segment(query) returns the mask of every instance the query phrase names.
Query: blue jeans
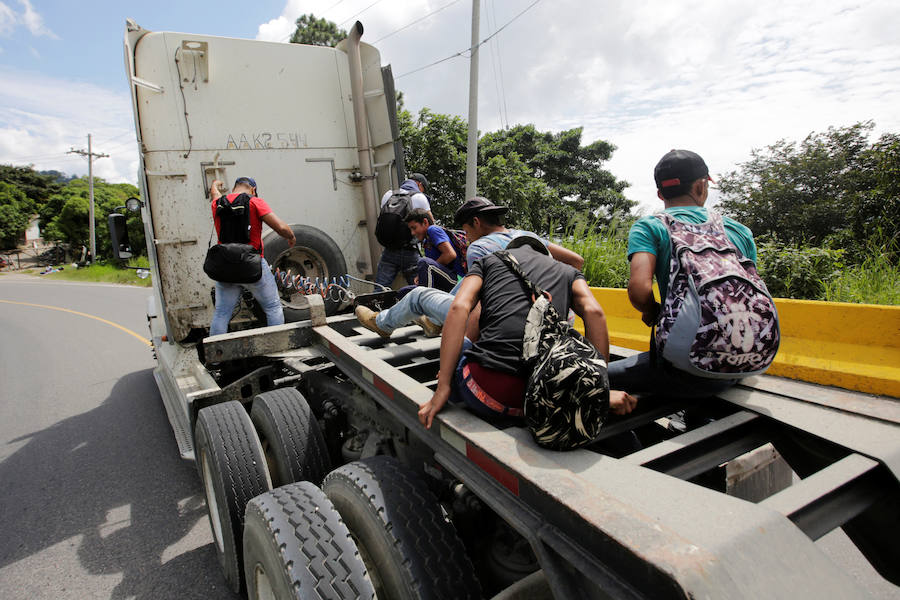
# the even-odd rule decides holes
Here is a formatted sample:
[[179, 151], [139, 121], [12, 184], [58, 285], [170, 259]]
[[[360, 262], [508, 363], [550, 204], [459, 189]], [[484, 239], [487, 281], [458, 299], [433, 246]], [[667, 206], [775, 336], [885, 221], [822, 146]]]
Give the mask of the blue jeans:
[[449, 292], [456, 285], [458, 277], [456, 273], [452, 270], [439, 263], [435, 260], [427, 257], [419, 257], [417, 266], [418, 285], [437, 289]]
[[393, 283], [398, 273], [402, 272], [404, 277], [410, 285], [414, 284], [417, 263], [420, 256], [418, 252], [411, 248], [405, 248], [397, 250], [385, 249], [382, 254], [377, 267], [375, 282], [386, 287], [390, 287]]
[[215, 310], [210, 329], [210, 335], [217, 335], [226, 333], [234, 310], [240, 300], [242, 287], [250, 291], [265, 313], [268, 326], [284, 324], [284, 318], [281, 304], [274, 276], [265, 260], [262, 258], [262, 276], [258, 282], [247, 284], [238, 284], [215, 282]]
[[409, 324], [416, 318], [423, 315], [440, 325], [444, 323], [454, 296], [449, 293], [437, 289], [418, 286], [414, 288], [396, 304], [388, 309], [379, 312], [375, 320], [377, 327], [387, 333], [391, 333], [395, 329]]
[[609, 363], [608, 370], [610, 389], [622, 390], [631, 394], [659, 395], [671, 398], [703, 398], [714, 396], [735, 384], [738, 379], [716, 379], [700, 377], [680, 370], [660, 358], [653, 360], [650, 352], [644, 352], [624, 359], [615, 360]]

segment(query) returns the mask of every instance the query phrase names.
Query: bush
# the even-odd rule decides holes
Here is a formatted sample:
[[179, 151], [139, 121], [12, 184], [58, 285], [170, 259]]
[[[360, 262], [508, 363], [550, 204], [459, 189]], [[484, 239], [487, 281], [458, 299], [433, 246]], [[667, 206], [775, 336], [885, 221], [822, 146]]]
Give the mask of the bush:
[[880, 234], [872, 237], [865, 252], [865, 257], [860, 263], [842, 271], [835, 277], [824, 283], [824, 298], [829, 301], [891, 305], [900, 305], [900, 267], [897, 263], [897, 257], [900, 252], [900, 242], [896, 239], [890, 239]]
[[582, 270], [589, 286], [623, 288], [627, 287], [630, 271], [627, 255], [627, 227], [620, 226], [615, 220], [610, 224], [597, 228], [595, 223], [583, 220], [576, 223], [565, 232], [560, 244], [584, 257], [585, 263]]
[[775, 237], [758, 242], [758, 253], [757, 268], [773, 297], [815, 300], [825, 300], [826, 285], [841, 274], [843, 266], [843, 250], [796, 246], [779, 242]]

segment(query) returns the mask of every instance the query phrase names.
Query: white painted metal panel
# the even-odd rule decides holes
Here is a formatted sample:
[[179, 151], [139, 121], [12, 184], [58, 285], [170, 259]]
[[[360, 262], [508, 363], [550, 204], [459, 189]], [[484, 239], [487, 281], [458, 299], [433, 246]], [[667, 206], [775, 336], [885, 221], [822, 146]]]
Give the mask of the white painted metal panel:
[[[341, 249], [351, 274], [361, 276], [374, 270], [366, 241], [365, 216], [361, 186], [349, 178], [359, 167], [350, 90], [347, 54], [338, 49], [166, 32], [146, 32], [134, 46], [133, 83], [149, 204], [160, 274], [159, 278], [168, 323], [177, 340], [194, 327], [208, 327], [212, 315], [211, 282], [202, 271], [202, 263], [213, 232], [208, 187], [214, 176], [231, 185], [239, 176], [250, 176], [257, 180], [259, 194], [287, 223], [311, 225], [327, 233]], [[369, 45], [362, 48], [365, 87], [377, 162], [393, 164], [392, 138], [383, 87], [379, 52]], [[388, 166], [379, 168], [379, 187], [390, 188]]]

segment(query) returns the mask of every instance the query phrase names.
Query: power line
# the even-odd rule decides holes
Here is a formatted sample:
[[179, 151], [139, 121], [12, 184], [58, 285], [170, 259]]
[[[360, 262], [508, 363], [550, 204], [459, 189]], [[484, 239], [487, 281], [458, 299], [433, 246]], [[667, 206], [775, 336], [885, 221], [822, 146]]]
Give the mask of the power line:
[[395, 80], [431, 67], [456, 57], [464, 56], [466, 52], [470, 52], [476, 48], [479, 47], [497, 35], [512, 23], [542, 0], [535, 0], [531, 4], [490, 35], [474, 46], [464, 49], [449, 56], [419, 68], [402, 74], [395, 77]]
[[367, 7], [338, 24], [339, 27], [357, 17], [383, 0], [376, 0], [371, 4], [367, 6]]
[[331, 6], [321, 13], [322, 17], [326, 14], [331, 10], [343, 2], [345, 0], [338, 0], [337, 2], [331, 5]]
[[376, 40], [370, 43], [375, 44], [396, 34], [430, 17], [459, 2], [461, 0], [453, 0], [453, 1], [423, 16]]

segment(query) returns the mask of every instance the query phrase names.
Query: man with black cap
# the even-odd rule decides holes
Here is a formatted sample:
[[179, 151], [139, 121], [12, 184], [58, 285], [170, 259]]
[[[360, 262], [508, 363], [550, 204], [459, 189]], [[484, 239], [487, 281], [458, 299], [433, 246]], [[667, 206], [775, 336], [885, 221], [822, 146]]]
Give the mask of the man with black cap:
[[[469, 243], [467, 251], [467, 262], [470, 268], [481, 258], [499, 250], [505, 249], [513, 238], [519, 236], [532, 236], [545, 246], [552, 257], [577, 269], [583, 267], [584, 259], [573, 251], [539, 238], [533, 233], [527, 231], [508, 229], [503, 226], [501, 216], [509, 210], [482, 197], [475, 197], [466, 201], [455, 213], [455, 221], [466, 233]], [[427, 335], [438, 335], [454, 296], [460, 288], [461, 281], [448, 293], [433, 288], [419, 287], [414, 288], [392, 307], [377, 313], [364, 306], [356, 308], [356, 316], [362, 325], [384, 337], [390, 337], [394, 329], [413, 322], [421, 326]]]
[[[671, 253], [671, 241], [668, 228], [658, 216], [652, 215], [640, 218], [630, 229], [628, 241], [628, 256], [630, 263], [629, 298], [634, 307], [641, 313], [643, 322], [652, 328], [657, 323], [661, 307], [654, 297], [652, 286], [655, 275], [661, 298], [665, 299], [668, 290]], [[706, 223], [710, 214], [704, 206], [708, 198], [711, 179], [707, 165], [699, 155], [692, 151], [674, 149], [664, 155], [655, 167], [654, 174], [659, 199], [664, 203], [664, 213], [679, 221], [696, 224]], [[734, 384], [735, 380], [706, 378], [686, 373], [647, 351], [625, 359], [614, 361], [609, 365], [610, 385], [634, 393], [664, 393], [668, 396], [697, 397], [710, 396]], [[744, 256], [756, 263], [757, 253], [752, 233], [747, 227], [727, 217], [722, 217], [726, 236]]]
[[[402, 273], [410, 285], [414, 284], [419, 256], [415, 246], [415, 241], [409, 231], [404, 219], [413, 209], [422, 209], [427, 211], [433, 223], [428, 197], [424, 193], [430, 183], [422, 173], [414, 173], [403, 182], [398, 190], [390, 190], [384, 194], [381, 200], [381, 211], [376, 231], [379, 241], [385, 247], [378, 263], [375, 282], [386, 287], [391, 286], [398, 273]], [[400, 211], [391, 216], [390, 222], [385, 217], [392, 211], [385, 208], [398, 205]], [[396, 230], [387, 232], [390, 242], [381, 232], [388, 229]]]
[[[502, 216], [508, 211], [507, 207], [496, 205], [484, 197], [473, 197], [462, 204], [455, 214], [455, 223], [465, 231], [470, 242], [467, 251], [467, 263], [472, 264], [480, 258], [489, 254], [506, 248], [513, 238], [523, 234], [535, 235], [524, 231], [504, 228]], [[545, 240], [544, 242], [551, 256], [558, 261], [571, 265], [576, 269], [582, 269], [584, 262], [584, 258], [574, 252]]]

